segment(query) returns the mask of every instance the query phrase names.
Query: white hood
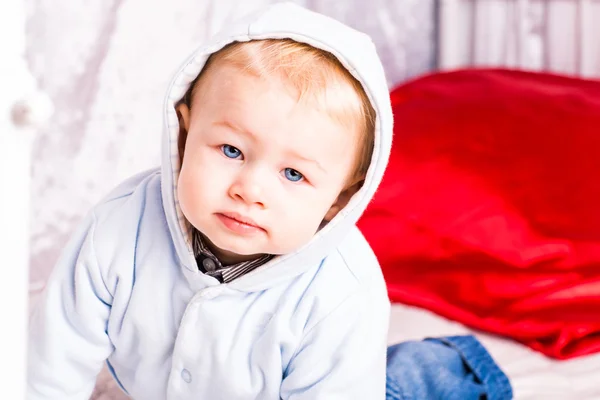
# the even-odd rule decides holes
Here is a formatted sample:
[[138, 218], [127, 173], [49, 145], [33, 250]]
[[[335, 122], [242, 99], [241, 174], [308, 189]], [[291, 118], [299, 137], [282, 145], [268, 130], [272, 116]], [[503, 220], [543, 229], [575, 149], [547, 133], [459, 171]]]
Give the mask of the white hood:
[[298, 275], [317, 264], [337, 247], [358, 220], [372, 198], [381, 180], [388, 161], [391, 146], [393, 120], [388, 89], [383, 68], [373, 43], [368, 36], [325, 16], [307, 10], [291, 3], [278, 3], [229, 25], [193, 53], [184, 63], [170, 84], [165, 103], [165, 122], [162, 161], [162, 194], [165, 212], [176, 250], [187, 275], [198, 270], [190, 242], [190, 234], [184, 217], [178, 205], [176, 187], [180, 166], [178, 147], [179, 125], [175, 107], [182, 98], [192, 82], [200, 72], [209, 56], [233, 41], [287, 38], [306, 43], [334, 54], [353, 76], [361, 82], [376, 112], [374, 151], [364, 185], [341, 212], [312, 238], [310, 242], [293, 253], [276, 257], [268, 263], [228, 284], [232, 288], [245, 291], [263, 290], [280, 282]]

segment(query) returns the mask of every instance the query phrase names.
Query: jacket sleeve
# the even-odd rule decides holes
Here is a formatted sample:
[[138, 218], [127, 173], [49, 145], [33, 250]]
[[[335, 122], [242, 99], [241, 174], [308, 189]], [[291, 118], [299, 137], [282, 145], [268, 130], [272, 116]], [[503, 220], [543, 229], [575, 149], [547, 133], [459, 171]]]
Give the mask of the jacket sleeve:
[[387, 338], [390, 310], [390, 304], [382, 277], [373, 277], [371, 282], [347, 299], [332, 312], [308, 331], [284, 373], [279, 397], [284, 400], [346, 400], [350, 399], [363, 400], [372, 400], [385, 399]]
[[96, 377], [112, 349], [107, 333], [107, 323], [111, 308], [112, 297], [106, 285], [96, 259], [93, 245], [95, 222], [95, 218], [92, 213], [77, 230], [64, 250], [48, 281], [45, 289], [31, 315], [29, 329], [27, 399], [32, 400], [42, 399], [79, 400], [88, 400], [93, 390]]

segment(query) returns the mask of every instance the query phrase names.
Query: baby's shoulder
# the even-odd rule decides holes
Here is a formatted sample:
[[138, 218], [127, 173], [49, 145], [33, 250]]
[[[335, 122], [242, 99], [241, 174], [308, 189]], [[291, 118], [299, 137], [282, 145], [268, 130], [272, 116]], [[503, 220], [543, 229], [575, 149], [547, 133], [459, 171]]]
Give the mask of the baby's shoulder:
[[147, 188], [153, 181], [160, 183], [160, 168], [152, 168], [154, 169], [147, 170], [134, 175], [126, 179], [114, 188], [100, 201], [96, 207], [96, 209], [101, 208], [106, 205], [124, 198], [126, 198], [143, 188]]
[[335, 257], [342, 268], [346, 270], [358, 284], [363, 283], [372, 279], [382, 277], [381, 273], [381, 269], [376, 256], [367, 241], [357, 227], [353, 227], [341, 243], [336, 248]]
[[357, 228], [353, 228], [339, 245], [324, 259], [311, 283], [312, 293], [322, 301], [326, 297], [334, 305], [360, 292], [368, 291], [375, 286], [379, 289], [384, 286], [384, 279], [377, 259], [366, 240]]
[[[384, 279], [378, 261], [366, 240], [357, 228], [353, 228], [339, 245], [325, 258], [317, 269], [315, 275], [307, 274], [310, 281], [308, 289], [302, 292], [302, 303], [304, 307], [297, 307], [298, 310], [311, 310], [305, 314], [307, 321], [305, 325], [309, 328], [318, 323], [336, 310], [347, 310], [347, 307], [340, 307], [345, 304], [371, 304], [375, 307], [388, 307], [389, 303]], [[289, 295], [292, 291], [285, 291]]]
[[137, 213], [132, 213], [132, 209], [141, 208], [146, 201], [150, 198], [160, 196], [160, 171], [157, 169], [151, 169], [137, 174], [123, 181], [108, 193], [93, 209], [98, 224], [103, 223], [121, 213], [126, 213], [134, 218]]
[[160, 170], [154, 169], [136, 175], [127, 179], [116, 187], [101, 201], [93, 209], [95, 222], [94, 231], [94, 246], [99, 258], [108, 257], [126, 246], [135, 246], [140, 234], [140, 228], [145, 220], [157, 220], [154, 225], [163, 225], [164, 213], [162, 205], [160, 174]]

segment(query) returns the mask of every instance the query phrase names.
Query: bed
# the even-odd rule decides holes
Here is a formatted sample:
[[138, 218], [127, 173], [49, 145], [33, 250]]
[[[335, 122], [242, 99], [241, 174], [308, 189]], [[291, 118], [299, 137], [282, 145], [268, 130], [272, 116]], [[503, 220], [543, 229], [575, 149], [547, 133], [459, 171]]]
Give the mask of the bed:
[[390, 343], [419, 339], [430, 336], [474, 334], [488, 350], [510, 379], [513, 389], [514, 398], [520, 400], [536, 400], [540, 399], [557, 400], [600, 400], [600, 385], [597, 380], [600, 369], [600, 353], [565, 361], [561, 361], [549, 358], [525, 346], [510, 340], [470, 329], [459, 323], [446, 319], [424, 309], [398, 304], [393, 307], [389, 339]]

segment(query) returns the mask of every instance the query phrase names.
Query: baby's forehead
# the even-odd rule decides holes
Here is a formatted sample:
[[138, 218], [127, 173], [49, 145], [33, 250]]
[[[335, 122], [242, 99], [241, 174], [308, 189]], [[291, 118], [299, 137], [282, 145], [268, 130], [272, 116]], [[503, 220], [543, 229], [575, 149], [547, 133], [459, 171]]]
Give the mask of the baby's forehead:
[[332, 155], [342, 148], [350, 149], [357, 137], [356, 128], [351, 131], [346, 125], [342, 124], [319, 106], [318, 99], [308, 96], [301, 97], [279, 80], [271, 81], [266, 77], [245, 76], [231, 70], [221, 74], [214, 74], [222, 82], [207, 90], [201, 101], [197, 101], [198, 118], [208, 119], [216, 129], [217, 135], [221, 131], [225, 137], [234, 134], [262, 145], [269, 149], [276, 149], [285, 153], [315, 157]]
[[299, 85], [287, 75], [278, 70], [270, 71], [260, 74], [252, 69], [243, 69], [237, 65], [224, 62], [220, 62], [211, 65], [206, 74], [197, 80], [194, 101], [199, 103], [210, 102], [221, 107], [231, 107], [239, 104], [239, 94], [253, 93], [250, 95], [258, 97], [264, 94], [265, 87], [270, 87], [294, 99], [298, 107], [313, 111], [317, 114], [325, 115], [351, 132], [356, 130], [362, 123], [364, 119], [360, 100], [352, 86], [345, 85], [336, 80], [320, 85]]

